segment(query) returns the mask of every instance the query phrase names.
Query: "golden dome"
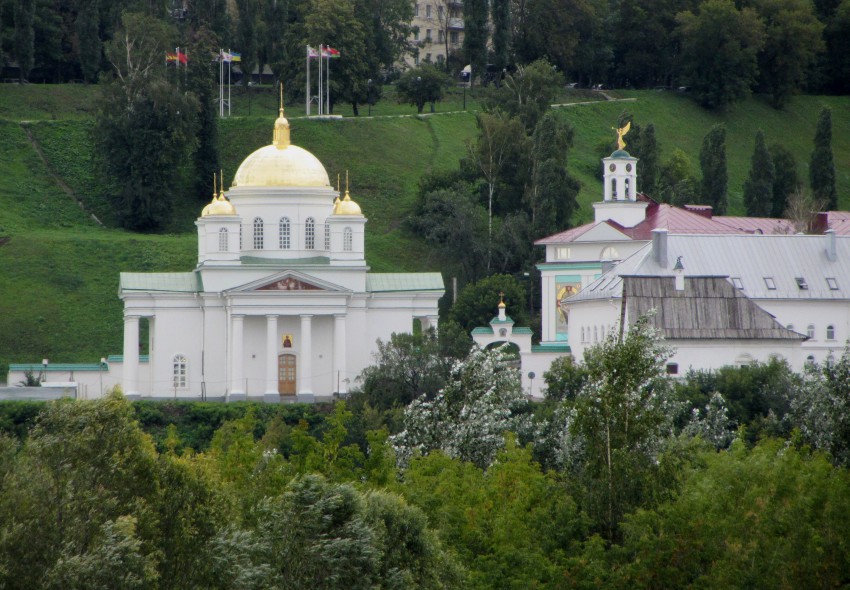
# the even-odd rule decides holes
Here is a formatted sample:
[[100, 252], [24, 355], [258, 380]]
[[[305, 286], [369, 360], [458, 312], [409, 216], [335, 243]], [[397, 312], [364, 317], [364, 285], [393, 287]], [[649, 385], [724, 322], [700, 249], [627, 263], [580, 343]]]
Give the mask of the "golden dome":
[[358, 215], [362, 216], [362, 212], [360, 206], [350, 198], [349, 192], [346, 191], [345, 197], [336, 203], [333, 213], [336, 215]]
[[232, 186], [243, 187], [285, 186], [290, 187], [330, 187], [329, 177], [324, 167], [316, 157], [306, 150], [290, 143], [290, 125], [284, 114], [281, 89], [281, 104], [278, 118], [275, 122], [272, 144], [256, 150], [243, 161], [236, 173]]

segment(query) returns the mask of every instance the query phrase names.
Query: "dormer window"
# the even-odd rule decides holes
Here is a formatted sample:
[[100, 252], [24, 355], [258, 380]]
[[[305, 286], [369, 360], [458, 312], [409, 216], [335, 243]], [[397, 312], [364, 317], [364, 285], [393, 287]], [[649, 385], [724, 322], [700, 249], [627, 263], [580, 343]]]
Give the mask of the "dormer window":
[[795, 280], [800, 290], [808, 290], [808, 285], [804, 277], [796, 277]]

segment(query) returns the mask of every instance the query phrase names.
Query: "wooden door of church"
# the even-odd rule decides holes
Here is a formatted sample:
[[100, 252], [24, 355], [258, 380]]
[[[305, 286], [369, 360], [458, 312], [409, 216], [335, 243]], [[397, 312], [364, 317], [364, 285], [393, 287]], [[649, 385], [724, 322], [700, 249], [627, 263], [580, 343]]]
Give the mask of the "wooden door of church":
[[296, 392], [296, 356], [293, 354], [281, 354], [279, 357], [279, 394], [284, 395], [294, 395]]

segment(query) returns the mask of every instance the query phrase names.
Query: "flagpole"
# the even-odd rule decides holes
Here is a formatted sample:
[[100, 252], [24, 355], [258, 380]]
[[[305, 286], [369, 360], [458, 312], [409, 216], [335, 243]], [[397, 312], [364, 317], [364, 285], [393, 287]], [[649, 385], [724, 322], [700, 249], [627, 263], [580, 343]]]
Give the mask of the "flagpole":
[[308, 117], [310, 116], [310, 53], [310, 49], [309, 44], [306, 49], [306, 99], [305, 110]]
[[322, 100], [322, 80], [324, 77], [324, 72], [322, 72], [322, 53], [324, 50], [324, 45], [319, 44], [319, 115], [321, 115], [323, 110], [324, 103]]
[[220, 84], [219, 85], [219, 111], [220, 118], [223, 118], [223, 65], [222, 48], [220, 48], [218, 57], [219, 63]]
[[232, 63], [233, 59], [232, 54], [232, 50], [229, 48], [228, 52], [231, 56], [228, 62], [228, 117], [232, 116], [231, 115], [231, 83]]
[[325, 85], [325, 93], [327, 96], [328, 101], [325, 105], [325, 111], [329, 116], [331, 113], [331, 53], [329, 50], [327, 59], [328, 63], [327, 66], [328, 70], [325, 79], [328, 82]]

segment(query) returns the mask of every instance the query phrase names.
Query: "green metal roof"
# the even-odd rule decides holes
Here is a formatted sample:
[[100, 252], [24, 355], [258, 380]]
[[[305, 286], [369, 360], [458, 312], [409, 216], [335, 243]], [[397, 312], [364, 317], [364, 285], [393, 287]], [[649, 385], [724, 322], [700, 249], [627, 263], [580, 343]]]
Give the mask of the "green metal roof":
[[[107, 362], [123, 363], [123, 355], [109, 355], [107, 358]], [[149, 363], [149, 355], [139, 355], [139, 363]]]
[[499, 319], [498, 316], [494, 316], [490, 321], [491, 324], [495, 323], [497, 324], [501, 324], [514, 323], [513, 319], [509, 316], [506, 316], [506, 318], [504, 321]]
[[444, 285], [441, 273], [367, 273], [366, 278], [366, 292], [424, 291], [444, 291]]
[[571, 353], [571, 347], [567, 344], [543, 344], [539, 345], [532, 345], [532, 353], [539, 352], [548, 352], [567, 353]]
[[[490, 334], [491, 335], [495, 333], [491, 327], [477, 327], [472, 330], [472, 334], [475, 335], [481, 334], [484, 335]], [[527, 327], [518, 327], [512, 329], [512, 334], [519, 334], [523, 335], [528, 334], [533, 334], [532, 329]]]
[[472, 330], [472, 334], [474, 335], [485, 334], [492, 334], [494, 333], [491, 327], [477, 327]]
[[515, 327], [512, 331], [513, 334], [533, 334], [533, 330], [531, 328], [525, 327]]
[[[91, 371], [108, 371], [107, 366], [96, 363], [53, 363], [47, 365], [46, 372], [53, 372]], [[28, 364], [10, 364], [9, 367], [10, 372], [13, 371], [31, 372], [36, 373], [44, 371], [45, 367], [41, 364], [33, 363]]]
[[330, 258], [323, 256], [317, 256], [304, 258], [290, 259], [275, 259], [252, 256], [242, 256], [240, 259], [241, 263], [245, 265], [283, 266], [298, 266], [321, 265], [330, 265]]
[[194, 272], [172, 273], [133, 273], [121, 272], [120, 277], [120, 291], [150, 291], [195, 293], [203, 291], [203, 287], [200, 274]]

